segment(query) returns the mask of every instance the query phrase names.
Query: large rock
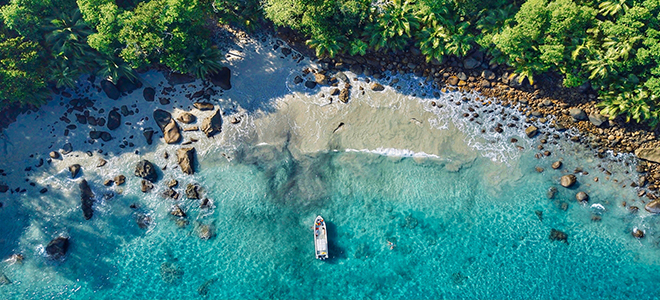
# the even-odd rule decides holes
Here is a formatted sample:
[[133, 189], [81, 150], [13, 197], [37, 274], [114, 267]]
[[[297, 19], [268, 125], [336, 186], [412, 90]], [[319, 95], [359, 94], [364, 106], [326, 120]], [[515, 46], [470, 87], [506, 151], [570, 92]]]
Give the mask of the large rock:
[[177, 73], [173, 72], [166, 75], [166, 79], [170, 85], [174, 85], [190, 83], [195, 81], [195, 77], [185, 74]]
[[84, 218], [87, 220], [91, 219], [93, 215], [93, 211], [92, 207], [94, 202], [94, 195], [89, 185], [84, 178], [79, 185], [81, 192], [81, 206], [83, 213]]
[[307, 80], [304, 84], [306, 88], [310, 89], [314, 89], [316, 87], [317, 83], [315, 81]]
[[315, 73], [314, 76], [315, 82], [318, 84], [323, 85], [327, 85], [328, 83], [328, 77], [324, 74], [319, 73]]
[[230, 69], [226, 67], [222, 67], [220, 71], [217, 73], [210, 76], [210, 80], [214, 85], [218, 86], [224, 90], [229, 90], [232, 86], [230, 81], [231, 77], [231, 73]]
[[660, 163], [660, 148], [639, 148], [635, 150], [635, 154], [638, 158], [657, 163]]
[[74, 164], [70, 166], [69, 167], [70, 174], [72, 179], [75, 179], [78, 175], [81, 169], [81, 166], [78, 164]]
[[131, 93], [142, 86], [142, 84], [139, 80], [133, 81], [125, 77], [120, 77], [117, 82], [116, 88], [122, 93]]
[[526, 135], [530, 138], [533, 138], [538, 132], [538, 128], [532, 125], [528, 127], [525, 130]]
[[201, 126], [201, 130], [205, 133], [207, 137], [211, 137], [217, 133], [221, 132], [222, 126], [222, 118], [218, 109], [212, 115], [204, 119]]
[[164, 136], [164, 139], [167, 144], [171, 144], [179, 142], [181, 138], [180, 130], [177, 124], [171, 116], [172, 115], [168, 112], [160, 109], [156, 109], [153, 114], [154, 121], [155, 121], [162, 131]]
[[195, 147], [189, 148], [182, 148], [178, 149], [176, 153], [179, 166], [180, 166], [182, 171], [186, 174], [191, 175], [194, 173], [194, 169]]
[[609, 124], [608, 119], [608, 118], [598, 113], [594, 113], [596, 114], [590, 114], [588, 117], [589, 120], [594, 126], [599, 127], [604, 127], [608, 125]]
[[120, 92], [115, 85], [110, 81], [106, 79], [105, 79], [101, 81], [101, 87], [103, 91], [104, 91], [108, 98], [115, 100], [116, 100], [121, 96]]
[[654, 200], [645, 205], [645, 210], [646, 210], [651, 213], [656, 214], [660, 214], [660, 200]]
[[147, 160], [141, 160], [136, 166], [134, 174], [138, 177], [148, 180], [152, 182], [156, 182], [158, 179], [158, 174], [156, 173], [156, 169], [154, 165], [150, 162]]
[[481, 63], [477, 60], [471, 57], [470, 57], [465, 60], [464, 60], [463, 64], [464, 68], [468, 70], [473, 69], [479, 66]]
[[53, 258], [56, 259], [60, 258], [64, 256], [68, 250], [69, 244], [69, 238], [67, 237], [66, 237], [61, 236], [57, 237], [51, 241], [49, 243], [46, 247], [46, 253]]
[[577, 180], [576, 176], [572, 174], [561, 176], [560, 183], [562, 186], [567, 188], [572, 186], [576, 181]]
[[569, 109], [569, 111], [570, 116], [575, 120], [586, 120], [588, 119], [586, 114], [582, 109], [578, 108], [573, 108]]
[[153, 102], [155, 99], [155, 89], [151, 87], [148, 87], [143, 90], [143, 96], [145, 100], [149, 102]]
[[110, 130], [113, 130], [117, 128], [121, 125], [121, 114], [116, 110], [118, 109], [112, 109], [108, 114], [107, 128]]

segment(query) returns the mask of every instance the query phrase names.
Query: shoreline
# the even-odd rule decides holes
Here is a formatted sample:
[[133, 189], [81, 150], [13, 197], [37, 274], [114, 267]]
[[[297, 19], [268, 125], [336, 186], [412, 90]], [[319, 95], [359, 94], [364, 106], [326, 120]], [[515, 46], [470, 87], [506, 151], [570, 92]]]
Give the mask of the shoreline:
[[[618, 134], [645, 134], [640, 130], [629, 133], [625, 124], [622, 129], [614, 122], [606, 122], [616, 126], [607, 128], [596, 128], [590, 120], [573, 121], [568, 111], [571, 107], [566, 102], [538, 95], [540, 90], [536, 90], [532, 93], [521, 90], [524, 86], [513, 84], [497, 65], [483, 69], [483, 65], [467, 70], [463, 68], [468, 59], [476, 60], [474, 53], [461, 62], [453, 58], [442, 64], [420, 62], [421, 56], [406, 62], [407, 55], [375, 57], [363, 56], [364, 63], [359, 62], [360, 58], [339, 57], [333, 60], [323, 59], [318, 61], [323, 68], [313, 72], [334, 74], [338, 72], [349, 70], [359, 76], [363, 75], [369, 78], [378, 78], [387, 70], [401, 74], [427, 75], [426, 82], [438, 91], [447, 91], [476, 92], [486, 99], [495, 98], [494, 105], [499, 108], [518, 107], [519, 112], [530, 118], [517, 120], [513, 122], [524, 127], [534, 124], [546, 124], [548, 118], [555, 118], [548, 126], [559, 130], [559, 127], [579, 129], [580, 137], [570, 139], [592, 149], [597, 157], [604, 158], [607, 144], [616, 141], [615, 146], [610, 150], [615, 154], [623, 148], [631, 148], [631, 138], [622, 138], [608, 139], [607, 135]], [[646, 196], [652, 200], [656, 198], [656, 191], [660, 181], [658, 164], [641, 162], [642, 169], [637, 169], [644, 179], [630, 177], [633, 182], [632, 187], [639, 186]], [[300, 61], [306, 58], [316, 60], [301, 53], [293, 53], [285, 47], [296, 47], [276, 41], [272, 51], [283, 54], [279, 58], [275, 56], [270, 59], [285, 58]], [[210, 91], [208, 85], [204, 85], [206, 91], [198, 98], [187, 95], [187, 99], [200, 101], [216, 91]], [[544, 133], [539, 131], [531, 141], [541, 150], [543, 142], [539, 141]], [[644, 145], [657, 143], [652, 132], [646, 132]], [[247, 114], [243, 111], [233, 115], [232, 120], [226, 118], [225, 123], [230, 123]], [[395, 90], [401, 90], [397, 87], [398, 79], [394, 79], [387, 84]], [[495, 124], [486, 124], [490, 132], [500, 132]], [[579, 105], [589, 112], [588, 103], [583, 101]], [[245, 33], [234, 34], [245, 39]], [[258, 40], [261, 35], [257, 34], [253, 39]], [[538, 156], [542, 156], [544, 152], [539, 150]], [[644, 184], [635, 184], [641, 180]], [[594, 136], [599, 139], [594, 143]], [[381, 66], [377, 71], [375, 65]], [[421, 96], [413, 93], [410, 96]], [[159, 128], [154, 128], [157, 134]], [[244, 90], [238, 93], [245, 94]], [[367, 78], [366, 83], [371, 84]], [[230, 56], [229, 50], [226, 56]]]

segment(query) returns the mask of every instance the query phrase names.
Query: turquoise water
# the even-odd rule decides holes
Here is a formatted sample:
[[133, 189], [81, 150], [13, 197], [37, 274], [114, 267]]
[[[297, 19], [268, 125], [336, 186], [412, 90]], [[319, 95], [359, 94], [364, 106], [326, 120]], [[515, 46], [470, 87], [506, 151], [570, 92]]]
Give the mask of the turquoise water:
[[[395, 158], [359, 152], [333, 152], [308, 155], [299, 160], [273, 147], [263, 146], [240, 150], [231, 163], [210, 153], [200, 164], [200, 172], [195, 179], [203, 182], [207, 197], [215, 200], [213, 211], [200, 210], [193, 200], [181, 201], [192, 223], [180, 229], [166, 213], [172, 200], [126, 196], [107, 201], [95, 222], [85, 224], [67, 221], [39, 220], [40, 225], [54, 232], [64, 230], [74, 239], [65, 261], [53, 262], [41, 257], [33, 242], [23, 241], [19, 246], [30, 259], [23, 265], [3, 265], [2, 271], [15, 283], [0, 288], [3, 299], [152, 299], [243, 298], [418, 299], [458, 298], [576, 299], [601, 298], [630, 299], [657, 298], [659, 274], [657, 238], [651, 234], [640, 242], [630, 237], [629, 230], [639, 218], [630, 218], [616, 203], [607, 204], [600, 223], [590, 221], [594, 209], [576, 203], [571, 193], [561, 188], [554, 201], [546, 198], [546, 191], [557, 182], [547, 173], [537, 174], [528, 167], [538, 163], [531, 153], [520, 158], [524, 177], [492, 186], [488, 174], [502, 165], [482, 157], [458, 170], [447, 170], [441, 160], [416, 161], [412, 158]], [[311, 223], [317, 214], [324, 215], [329, 227], [331, 260], [314, 260]], [[137, 213], [127, 207], [135, 202], [140, 205], [139, 211], [153, 215], [156, 224], [146, 231], [139, 228], [132, 217]], [[195, 233], [195, 223], [213, 224], [217, 236], [210, 240], [200, 240]], [[551, 228], [563, 230], [569, 235], [568, 244], [548, 239]], [[591, 203], [604, 203], [615, 194], [593, 193]], [[566, 201], [570, 207], [564, 212], [557, 201]], [[647, 220], [646, 226], [656, 226], [655, 221]], [[542, 220], [534, 213], [542, 210]], [[390, 250], [388, 240], [397, 246]]]
[[[12, 185], [25, 184], [20, 163], [31, 164], [48, 153], [43, 146], [73, 142], [75, 151], [64, 159], [27, 173], [27, 179], [40, 185], [23, 193], [1, 194], [0, 223], [0, 259], [20, 252], [25, 258], [23, 263], [0, 262], [0, 271], [13, 283], [0, 286], [0, 299], [509, 299], [658, 299], [660, 278], [659, 219], [642, 210], [645, 203], [629, 185], [637, 176], [633, 157], [608, 155], [606, 159], [596, 158], [593, 151], [567, 140], [574, 132], [558, 133], [539, 123], [543, 135], [531, 140], [524, 137], [523, 126], [509, 127], [513, 116], [525, 120], [520, 107], [503, 108], [480, 104], [476, 96], [450, 92], [430, 99], [433, 90], [421, 79], [402, 76], [401, 89], [389, 88], [379, 93], [370, 92], [364, 78], [353, 82], [350, 104], [328, 104], [329, 86], [311, 92], [291, 82], [302, 66], [284, 68], [261, 48], [242, 52], [247, 63], [262, 62], [262, 68], [236, 66], [234, 89], [211, 101], [226, 112], [242, 117], [242, 123], [230, 126], [226, 115], [222, 134], [211, 140], [196, 132], [186, 132], [184, 139], [197, 138], [197, 173], [189, 177], [176, 168], [174, 154], [179, 145], [145, 144], [140, 130], [156, 124], [146, 121], [143, 114], [157, 108], [190, 110], [190, 102], [182, 96], [196, 90], [179, 87], [168, 106], [142, 101], [140, 91], [113, 102], [92, 91], [91, 97], [107, 107], [126, 105], [143, 111], [123, 118], [123, 126], [112, 133], [115, 139], [104, 146], [86, 141], [86, 132], [73, 130], [65, 140], [43, 138], [43, 131], [60, 132], [66, 124], [48, 125], [67, 109], [56, 100], [36, 114], [21, 117], [0, 140], [0, 154], [10, 158], [0, 162], [13, 179]], [[81, 217], [79, 179], [70, 179], [67, 168], [70, 163], [81, 163], [83, 175], [97, 196], [94, 217], [88, 222]], [[198, 183], [214, 206], [201, 209], [198, 200], [161, 198], [166, 180], [179, 179], [178, 193], [183, 194], [187, 183]], [[328, 224], [331, 258], [324, 262], [314, 259], [312, 223], [321, 214]], [[139, 179], [131, 175], [136, 162], [145, 157], [161, 168], [154, 192], [142, 194]], [[43, 253], [47, 242], [60, 234], [72, 238], [66, 258], [53, 261]], [[568, 190], [558, 185], [559, 178], [579, 167], [588, 172], [579, 174], [577, 186]], [[102, 181], [118, 174], [127, 175], [125, 186], [104, 188]], [[164, 87], [162, 74], [142, 74], [145, 86]], [[184, 223], [168, 214], [175, 203], [188, 214]], [[569, 234], [567, 243], [549, 240], [552, 228]], [[580, 190], [590, 194], [589, 204], [576, 203], [574, 195]], [[200, 228], [210, 228], [215, 236], [207, 241], [198, 237]], [[43, 139], [43, 145], [21, 146], [20, 139]], [[36, 158], [19, 158], [30, 147], [40, 148]], [[638, 241], [630, 233], [635, 227], [645, 231], [646, 237]], [[147, 217], [153, 221], [147, 228], [140, 228], [135, 220]], [[542, 136], [549, 140], [543, 151], [536, 149]], [[135, 148], [118, 148], [124, 140], [135, 142]], [[97, 168], [98, 156], [108, 159], [108, 166]], [[564, 167], [553, 171], [551, 163], [562, 159]], [[257, 71], [263, 69], [274, 73], [261, 80]], [[502, 134], [492, 131], [498, 122], [505, 126]], [[642, 208], [635, 215], [621, 204]], [[558, 193], [550, 200], [547, 192], [554, 186]], [[41, 184], [50, 187], [47, 194], [38, 193]], [[472, 122], [462, 114], [480, 114]], [[45, 125], [37, 132], [34, 127], [43, 119]], [[553, 153], [547, 157], [538, 154], [546, 150]], [[116, 195], [106, 199], [102, 195], [112, 192]], [[199, 125], [203, 113], [196, 111]], [[10, 160], [18, 161], [10, 171]]]

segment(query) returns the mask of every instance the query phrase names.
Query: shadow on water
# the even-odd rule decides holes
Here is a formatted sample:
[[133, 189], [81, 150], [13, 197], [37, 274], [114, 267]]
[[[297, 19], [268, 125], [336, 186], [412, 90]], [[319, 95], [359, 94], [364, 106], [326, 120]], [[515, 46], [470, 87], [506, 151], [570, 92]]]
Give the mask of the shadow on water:
[[335, 264], [342, 260], [347, 258], [346, 251], [345, 249], [341, 247], [337, 241], [339, 240], [338, 229], [336, 225], [332, 222], [326, 220], [326, 225], [328, 237], [328, 248], [330, 256], [326, 261], [327, 263]]

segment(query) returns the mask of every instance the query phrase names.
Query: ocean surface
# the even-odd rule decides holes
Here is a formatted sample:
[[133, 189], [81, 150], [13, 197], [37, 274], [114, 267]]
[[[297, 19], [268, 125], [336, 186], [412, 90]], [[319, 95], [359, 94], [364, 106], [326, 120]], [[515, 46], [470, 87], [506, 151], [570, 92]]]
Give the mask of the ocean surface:
[[[211, 98], [226, 114], [222, 136], [213, 140], [199, 138], [196, 173], [191, 176], [174, 169], [176, 158], [162, 158], [167, 150], [171, 157], [178, 146], [151, 147], [135, 142], [140, 154], [116, 149], [107, 159], [106, 169], [94, 168], [98, 160], [83, 153], [99, 145], [80, 145], [80, 155], [66, 162], [81, 162], [84, 174], [97, 197], [94, 217], [88, 222], [81, 217], [79, 179], [70, 179], [64, 163], [31, 174], [33, 180], [51, 187], [48, 193], [7, 194], [0, 212], [0, 258], [22, 252], [24, 263], [1, 262], [0, 270], [13, 283], [0, 286], [0, 299], [501, 299], [657, 299], [660, 291], [660, 255], [657, 217], [646, 213], [636, 190], [627, 186], [637, 177], [634, 158], [607, 153], [605, 159], [596, 158], [594, 151], [567, 140], [575, 132], [557, 132], [540, 123], [542, 134], [532, 139], [525, 138], [522, 107], [498, 107], [475, 95], [433, 90], [421, 79], [403, 76], [382, 78], [384, 84], [396, 77], [400, 82], [379, 93], [370, 91], [364, 77], [353, 83], [350, 104], [329, 103], [330, 86], [310, 92], [292, 82], [299, 69], [286, 70], [279, 83], [282, 93], [265, 101], [270, 107], [253, 108], [244, 95]], [[202, 186], [202, 197], [212, 200], [212, 208], [200, 208], [200, 201], [183, 197], [176, 201], [160, 196], [167, 180], [179, 179], [177, 190], [181, 195], [189, 182]], [[314, 258], [312, 223], [318, 214], [327, 221], [330, 243], [330, 260], [320, 261]], [[142, 194], [139, 179], [132, 175], [136, 161], [145, 157], [161, 168], [155, 191]], [[66, 258], [50, 260], [43, 249], [57, 235], [70, 236], [71, 244]], [[580, 167], [587, 173], [577, 173], [578, 186], [568, 189], [559, 186], [559, 177]], [[103, 187], [102, 181], [120, 173], [128, 176], [125, 186]], [[168, 214], [175, 203], [188, 214], [184, 222]], [[567, 233], [567, 242], [550, 240], [552, 228]], [[574, 199], [577, 191], [587, 191], [591, 200], [583, 205]], [[242, 123], [231, 126], [226, 116], [241, 112]], [[214, 235], [210, 240], [199, 239], [200, 228], [210, 228]], [[145, 81], [157, 87], [163, 76], [146, 74]], [[645, 231], [647, 237], [636, 240], [630, 233], [635, 227]], [[621, 205], [624, 201], [641, 209], [635, 215]], [[152, 219], [147, 228], [140, 228], [136, 219]], [[550, 165], [561, 159], [563, 168], [554, 171]], [[493, 130], [497, 123], [505, 125], [503, 134]], [[514, 116], [520, 119], [516, 127], [507, 127]], [[548, 139], [542, 151], [537, 148], [541, 139]], [[463, 113], [478, 114], [471, 122]]]

